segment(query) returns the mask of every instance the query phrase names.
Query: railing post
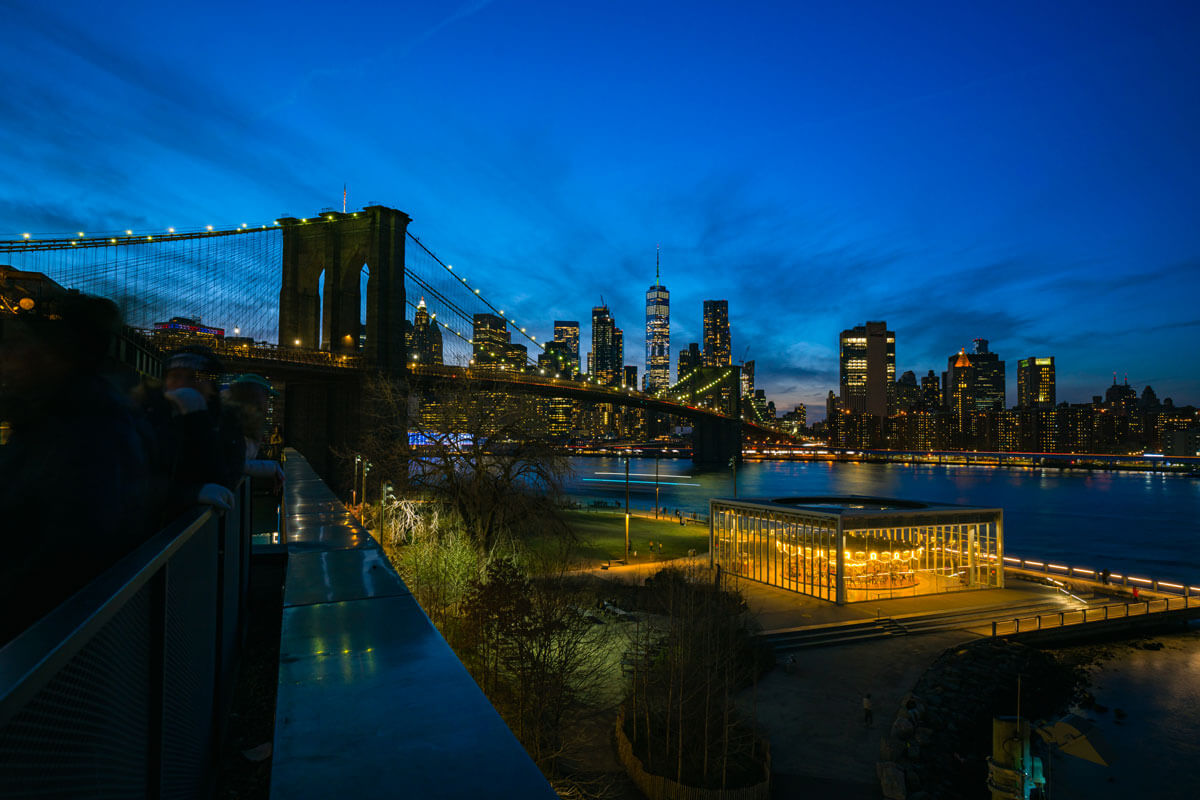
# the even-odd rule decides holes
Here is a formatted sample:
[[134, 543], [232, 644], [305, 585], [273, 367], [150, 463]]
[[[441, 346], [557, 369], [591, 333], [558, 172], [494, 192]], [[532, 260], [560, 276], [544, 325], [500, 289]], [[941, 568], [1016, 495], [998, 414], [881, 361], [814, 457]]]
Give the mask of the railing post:
[[991, 624], [992, 630], [991, 634], [994, 639], [997, 635], [997, 623], [994, 619]]
[[1059, 627], [1065, 626], [1065, 613], [1061, 611], [1059, 613]]
[[1014, 624], [1014, 633], [1020, 633], [1020, 622], [1019, 618], [1014, 618], [1013, 622]]
[[1152, 582], [1152, 590], [1156, 592], [1159, 591], [1159, 583], [1157, 579], [1153, 579]]
[[1109, 618], [1109, 607], [1110, 606], [1106, 605], [1103, 607], [1104, 611], [1104, 620], [1108, 620]]
[[166, 642], [167, 608], [167, 588], [170, 564], [169, 560], [149, 581], [147, 589], [149, 606], [149, 661], [147, 673], [147, 714], [149, 725], [147, 737], [147, 776], [146, 785], [149, 798], [161, 797], [162, 785], [163, 744], [165, 697], [165, 675], [167, 667]]
[[1037, 630], [1042, 630], [1042, 615], [1038, 614], [1036, 617], [1037, 626]]

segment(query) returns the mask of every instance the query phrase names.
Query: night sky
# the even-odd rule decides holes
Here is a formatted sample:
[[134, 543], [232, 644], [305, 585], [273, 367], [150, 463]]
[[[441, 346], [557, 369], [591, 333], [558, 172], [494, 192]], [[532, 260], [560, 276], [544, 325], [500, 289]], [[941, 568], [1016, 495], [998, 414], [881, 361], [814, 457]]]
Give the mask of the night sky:
[[288, 4], [34, 3], [0, 1], [0, 234], [251, 225], [338, 206], [346, 183], [352, 208], [376, 201], [408, 212], [414, 234], [544, 339], [556, 317], [586, 321], [603, 294], [626, 337], [627, 363], [643, 364], [644, 291], [653, 280], [656, 243], [662, 246], [663, 281], [672, 291], [672, 353], [699, 339], [703, 299], [729, 299], [734, 359], [755, 359], [759, 384], [783, 411], [802, 401], [820, 418], [826, 391], [837, 386], [837, 333], [867, 320], [885, 319], [897, 334], [897, 371], [944, 370], [947, 356], [983, 336], [1009, 365], [1009, 404], [1015, 403], [1016, 360], [1031, 355], [1056, 355], [1060, 400], [1084, 401], [1104, 390], [1114, 370], [1181, 403], [1200, 403], [1200, 218], [1200, 3], [724, 3], [528, 2]]

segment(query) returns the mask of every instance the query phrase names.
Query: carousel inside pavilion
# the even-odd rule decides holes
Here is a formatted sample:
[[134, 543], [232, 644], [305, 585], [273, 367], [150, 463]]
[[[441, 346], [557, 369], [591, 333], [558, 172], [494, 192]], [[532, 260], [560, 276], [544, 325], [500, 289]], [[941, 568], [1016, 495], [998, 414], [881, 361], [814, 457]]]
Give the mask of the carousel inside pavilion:
[[976, 589], [1003, 588], [1003, 511], [995, 509], [878, 498], [844, 496], [741, 499], [714, 499], [710, 501], [710, 550], [715, 564], [728, 573], [837, 603], [847, 603]]

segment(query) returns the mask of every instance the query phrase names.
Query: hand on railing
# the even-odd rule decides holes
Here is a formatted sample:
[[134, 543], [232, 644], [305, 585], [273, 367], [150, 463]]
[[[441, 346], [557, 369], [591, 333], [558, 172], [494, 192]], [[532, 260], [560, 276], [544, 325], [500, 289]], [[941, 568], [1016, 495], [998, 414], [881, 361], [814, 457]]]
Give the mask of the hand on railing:
[[199, 504], [212, 506], [217, 513], [223, 513], [232, 509], [234, 501], [234, 495], [230, 490], [219, 484], [204, 484], [196, 497]]

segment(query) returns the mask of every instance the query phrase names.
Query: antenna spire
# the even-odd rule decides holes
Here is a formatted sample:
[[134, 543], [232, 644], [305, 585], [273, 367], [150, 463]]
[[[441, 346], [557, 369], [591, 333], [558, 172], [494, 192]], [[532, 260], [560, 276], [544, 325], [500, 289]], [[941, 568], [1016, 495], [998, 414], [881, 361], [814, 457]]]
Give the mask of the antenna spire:
[[347, 186], [344, 182], [343, 193], [343, 213], [346, 213], [347, 209]]
[[660, 286], [660, 254], [661, 246], [660, 244], [656, 244], [656, 286]]

